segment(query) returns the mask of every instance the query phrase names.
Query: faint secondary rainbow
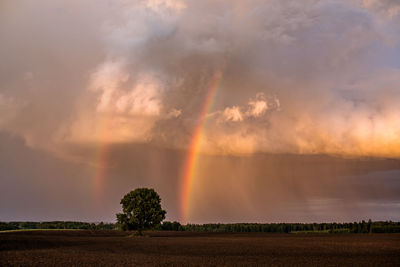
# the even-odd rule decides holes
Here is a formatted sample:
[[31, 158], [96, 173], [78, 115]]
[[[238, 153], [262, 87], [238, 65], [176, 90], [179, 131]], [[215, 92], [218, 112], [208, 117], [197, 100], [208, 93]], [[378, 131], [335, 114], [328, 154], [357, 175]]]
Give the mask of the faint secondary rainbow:
[[93, 179], [93, 192], [95, 203], [95, 205], [99, 205], [102, 201], [105, 188], [106, 171], [107, 167], [107, 161], [109, 146], [110, 131], [112, 119], [110, 115], [108, 115], [99, 122], [99, 141], [96, 153], [95, 163], [95, 167]]
[[183, 223], [187, 223], [190, 207], [190, 199], [192, 192], [193, 188], [193, 183], [197, 172], [197, 168], [199, 157], [198, 157], [202, 142], [205, 128], [207, 120], [207, 115], [210, 111], [212, 107], [217, 94], [218, 89], [222, 80], [223, 72], [222, 70], [218, 70], [215, 74], [205, 97], [203, 106], [199, 115], [199, 119], [195, 128], [193, 137], [192, 138], [190, 144], [183, 171], [181, 199], [181, 219]]

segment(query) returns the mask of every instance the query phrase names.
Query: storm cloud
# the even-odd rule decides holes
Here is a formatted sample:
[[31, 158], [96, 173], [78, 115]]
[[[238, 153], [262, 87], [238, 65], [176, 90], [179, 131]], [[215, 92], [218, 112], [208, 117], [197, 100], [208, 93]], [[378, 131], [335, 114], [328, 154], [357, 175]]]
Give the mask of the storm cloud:
[[[215, 72], [223, 69], [223, 76], [209, 120], [204, 151], [213, 153], [236, 154], [257, 152], [306, 154], [325, 153], [338, 155], [398, 157], [400, 152], [398, 110], [400, 75], [395, 59], [399, 59], [398, 44], [398, 5], [393, 1], [212, 1], [88, 1], [83, 4], [72, 1], [44, 1], [40, 5], [27, 0], [16, 3], [7, 1], [3, 5], [1, 33], [5, 42], [1, 47], [2, 61], [0, 107], [5, 115], [1, 121], [1, 129], [24, 137], [32, 146], [52, 150], [70, 143], [124, 142], [155, 143], [168, 147], [185, 148], [188, 144], [210, 83]], [[113, 133], [105, 137], [103, 133], [112, 129]]]
[[[113, 202], [126, 185], [156, 185], [165, 195], [170, 206], [175, 207], [179, 199], [174, 191], [165, 189], [170, 182], [178, 187], [180, 171], [200, 117], [206, 97], [216, 73], [221, 73], [221, 79], [211, 107], [207, 114], [201, 151], [203, 158], [202, 179], [196, 190], [199, 199], [218, 200], [222, 185], [230, 184], [243, 205], [255, 209], [248, 213], [249, 218], [260, 220], [255, 214], [261, 209], [256, 200], [261, 197], [256, 189], [272, 183], [284, 197], [300, 192], [295, 196], [281, 201], [291, 203], [308, 196], [302, 203], [324, 199], [319, 205], [333, 206], [345, 199], [355, 198], [353, 194], [339, 195], [348, 176], [352, 186], [362, 180], [372, 181], [377, 176], [396, 184], [397, 162], [388, 167], [382, 158], [397, 160], [400, 156], [400, 8], [398, 1], [350, 0], [293, 0], [279, 1], [177, 0], [61, 1], [5, 0], [0, 3], [0, 125], [2, 152], [15, 146], [44, 155], [43, 163], [50, 159], [79, 169], [77, 177], [90, 176], [90, 170], [98, 167], [99, 147], [106, 145], [111, 152], [105, 165]], [[289, 167], [312, 157], [323, 158], [328, 170], [339, 164], [351, 166], [356, 161], [367, 158], [385, 167], [359, 172], [349, 167], [347, 173], [316, 175], [310, 162], [301, 178], [285, 172]], [[368, 200], [368, 186], [357, 198], [363, 203], [394, 203], [398, 219], [398, 199], [385, 199], [383, 192]], [[226, 206], [208, 214], [200, 212], [192, 217], [198, 220], [211, 220], [223, 209], [227, 221], [240, 217]], [[307, 190], [313, 180], [321, 184], [321, 188], [334, 188], [323, 196]], [[2, 179], [14, 172], [10, 165], [2, 165]], [[304, 211], [304, 220], [327, 219], [324, 215], [309, 218], [309, 211]], [[218, 181], [210, 192], [206, 190], [211, 180]], [[56, 179], [63, 181], [74, 174], [65, 174]], [[235, 203], [234, 194], [226, 198], [227, 203]], [[234, 166], [242, 166], [236, 180]], [[172, 218], [177, 218], [178, 210], [172, 207]], [[276, 218], [291, 219], [276, 211]], [[199, 211], [216, 204], [207, 202]], [[128, 176], [134, 176], [135, 182], [127, 183]], [[290, 182], [300, 184], [296, 188], [287, 186]], [[149, 170], [159, 168], [166, 171], [158, 173]], [[213, 173], [217, 165], [226, 167]], [[137, 168], [137, 174], [125, 160]], [[279, 168], [270, 162], [282, 162]], [[271, 203], [279, 203], [278, 194]], [[264, 161], [273, 171], [267, 172]]]

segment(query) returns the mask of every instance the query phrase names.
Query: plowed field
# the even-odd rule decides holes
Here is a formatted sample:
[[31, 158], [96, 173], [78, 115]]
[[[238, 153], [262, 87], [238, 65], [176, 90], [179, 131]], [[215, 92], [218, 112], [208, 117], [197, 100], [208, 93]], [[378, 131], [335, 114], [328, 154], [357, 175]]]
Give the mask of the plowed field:
[[79, 266], [97, 266], [101, 265], [116, 266], [152, 266], [156, 265], [169, 266], [195, 265], [200, 266], [215, 265], [240, 266], [258, 266], [262, 265], [277, 266], [400, 266], [400, 234], [309, 234], [219, 233], [161, 232], [147, 232], [145, 237], [133, 237], [118, 231], [78, 231], [27, 231], [0, 233], [0, 266], [19, 266], [23, 265], [38, 266], [58, 265]]

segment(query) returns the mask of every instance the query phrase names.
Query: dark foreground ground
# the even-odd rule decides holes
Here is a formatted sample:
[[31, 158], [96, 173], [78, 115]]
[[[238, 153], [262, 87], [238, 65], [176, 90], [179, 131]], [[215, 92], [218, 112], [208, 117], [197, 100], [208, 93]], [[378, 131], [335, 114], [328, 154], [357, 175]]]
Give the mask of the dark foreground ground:
[[0, 233], [0, 266], [17, 265], [34, 265], [38, 266], [59, 265], [77, 266], [120, 265], [152, 265], [174, 266], [189, 265], [218, 265], [241, 266], [254, 265], [285, 266], [289, 265], [332, 266], [400, 266], [400, 234], [272, 234], [254, 233], [250, 234], [218, 233], [158, 232], [147, 233], [148, 237], [130, 237], [123, 233], [115, 231], [25, 231], [17, 232]]

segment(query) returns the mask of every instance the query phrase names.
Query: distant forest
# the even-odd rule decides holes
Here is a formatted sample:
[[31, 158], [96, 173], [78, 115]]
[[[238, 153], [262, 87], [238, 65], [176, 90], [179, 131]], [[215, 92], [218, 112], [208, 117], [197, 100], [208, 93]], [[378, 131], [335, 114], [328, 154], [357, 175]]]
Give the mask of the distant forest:
[[[168, 231], [184, 231], [207, 232], [256, 232], [279, 233], [400, 233], [400, 222], [384, 221], [374, 221], [365, 221], [349, 223], [269, 223], [265, 224], [259, 223], [244, 223], [222, 224], [192, 224], [182, 225], [178, 222], [171, 222], [165, 221], [154, 230]], [[9, 230], [47, 229], [71, 229], [94, 230], [118, 230], [120, 226], [114, 223], [94, 223], [67, 221], [51, 221], [47, 222], [0, 222], [0, 231]]]

